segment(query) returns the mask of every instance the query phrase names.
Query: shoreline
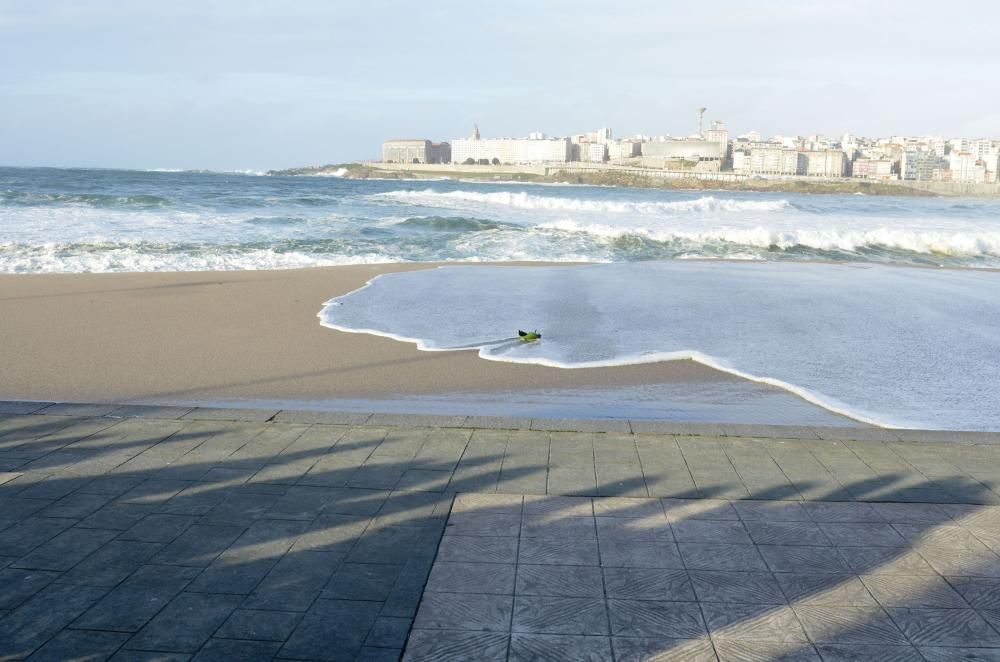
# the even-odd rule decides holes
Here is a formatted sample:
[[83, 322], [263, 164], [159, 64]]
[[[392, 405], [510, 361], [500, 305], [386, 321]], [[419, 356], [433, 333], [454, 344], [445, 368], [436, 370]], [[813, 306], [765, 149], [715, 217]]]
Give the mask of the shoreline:
[[[342, 326], [323, 320], [322, 310], [318, 315], [322, 326], [342, 333], [368, 335], [385, 338], [412, 345], [422, 352], [440, 352], [475, 351], [481, 360], [504, 364], [527, 365], [577, 371], [626, 368], [638, 366], [687, 362], [741, 380], [779, 389], [808, 403], [856, 423], [886, 429], [896, 429], [896, 426], [881, 422], [869, 416], [851, 411], [846, 405], [832, 401], [803, 387], [772, 377], [755, 375], [723, 364], [713, 357], [698, 351], [668, 352], [658, 352], [643, 359], [627, 363], [602, 363], [563, 365], [538, 360], [534, 361], [509, 359], [501, 361], [495, 357], [480, 355], [481, 347], [468, 347], [463, 349], [430, 347], [421, 339], [370, 329], [356, 329]], [[350, 295], [350, 293], [334, 297], [324, 305], [324, 310], [332, 302]], [[378, 274], [359, 289], [367, 287], [384, 274]], [[445, 266], [438, 264], [434, 268]]]
[[386, 164], [371, 162], [353, 162], [349, 163], [270, 170], [266, 174], [270, 176], [322, 176], [352, 179], [381, 179], [411, 181], [445, 179], [517, 184], [521, 183], [556, 184], [675, 190], [791, 193], [827, 195], [859, 195], [916, 197], [969, 197], [1000, 198], [1000, 185], [843, 178], [819, 178], [797, 177], [791, 178], [755, 177], [728, 172], [673, 171], [613, 165], [545, 164], [535, 166], [435, 164]]
[[[695, 389], [740, 388], [746, 381], [692, 361], [675, 361], [617, 367], [570, 370], [533, 365], [484, 361], [473, 351], [424, 352], [407, 343], [366, 334], [336, 332], [320, 325], [317, 315], [324, 302], [357, 289], [379, 274], [444, 266], [438, 263], [398, 263], [259, 271], [176, 272], [79, 274], [0, 274], [0, 337], [0, 361], [6, 368], [0, 398], [10, 400], [137, 403], [148, 402], [296, 401], [301, 402], [437, 397], [459, 394], [515, 393], [527, 388], [570, 393], [587, 388], [612, 394], [643, 385], [670, 384]], [[788, 393], [784, 405], [814, 415], [818, 408]], [[837, 417], [847, 426], [854, 419]]]
[[28, 417], [53, 417], [69, 419], [146, 419], [313, 425], [443, 428], [477, 430], [512, 430], [558, 432], [613, 433], [766, 440], [803, 440], [841, 443], [846, 440], [924, 444], [1000, 445], [1000, 431], [904, 428], [892, 429], [838, 426], [726, 423], [705, 423], [663, 420], [570, 418], [523, 418], [503, 416], [453, 416], [281, 408], [278, 404], [268, 408], [231, 407], [224, 408], [211, 405], [155, 406], [115, 403], [86, 403], [0, 399], [0, 419], [24, 419]]

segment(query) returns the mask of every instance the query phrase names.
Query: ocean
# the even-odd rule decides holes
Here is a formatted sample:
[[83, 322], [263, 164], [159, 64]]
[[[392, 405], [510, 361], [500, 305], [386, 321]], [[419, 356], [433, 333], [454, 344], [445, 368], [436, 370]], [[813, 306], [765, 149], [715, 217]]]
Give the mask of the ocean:
[[332, 177], [277, 177], [219, 173], [0, 168], [0, 272], [78, 272], [258, 269], [403, 261], [529, 260], [534, 261], [630, 262], [701, 258], [734, 260], [870, 262], [929, 266], [1000, 267], [1000, 200], [684, 191], [452, 181], [355, 180]]
[[[831, 410], [877, 424], [905, 427], [1000, 429], [1000, 264], [1000, 200], [687, 191], [447, 180], [354, 180], [335, 177], [282, 177], [232, 173], [0, 168], [0, 272], [25, 273], [268, 269], [387, 262], [523, 261], [589, 263], [583, 266], [502, 268], [453, 267], [386, 276], [319, 309], [322, 324], [344, 330], [371, 332], [415, 342], [425, 350], [477, 347], [484, 359], [538, 363], [570, 368], [692, 358], [747, 378], [778, 386]], [[529, 346], [510, 340], [518, 327], [541, 330], [543, 341]]]

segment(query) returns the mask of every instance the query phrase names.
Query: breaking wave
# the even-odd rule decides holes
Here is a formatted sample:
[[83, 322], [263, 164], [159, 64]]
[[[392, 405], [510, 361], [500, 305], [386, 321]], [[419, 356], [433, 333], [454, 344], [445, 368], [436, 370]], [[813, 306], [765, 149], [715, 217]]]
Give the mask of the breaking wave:
[[215, 271], [283, 269], [360, 264], [372, 264], [399, 261], [400, 257], [385, 253], [369, 252], [311, 252], [308, 248], [290, 249], [243, 245], [200, 246], [180, 244], [157, 244], [146, 242], [110, 242], [91, 244], [50, 244], [29, 246], [0, 242], [0, 273], [87, 273], [134, 272]]
[[825, 228], [777, 229], [760, 226], [744, 228], [722, 227], [699, 230], [654, 229], [639, 227], [625, 227], [561, 220], [541, 224], [537, 227], [572, 233], [580, 233], [606, 239], [640, 238], [660, 243], [683, 241], [692, 244], [728, 244], [773, 250], [787, 250], [799, 247], [821, 250], [854, 252], [867, 249], [889, 249], [920, 254], [967, 256], [1000, 256], [1000, 231], [972, 234], [967, 232], [919, 231], [882, 227], [865, 230]]
[[705, 196], [692, 200], [684, 200], [645, 202], [602, 200], [578, 198], [542, 196], [521, 192], [481, 192], [460, 190], [444, 192], [428, 189], [421, 191], [392, 191], [375, 194], [376, 197], [394, 199], [410, 203], [448, 204], [449, 202], [500, 205], [525, 209], [578, 211], [616, 213], [676, 213], [737, 212], [743, 211], [762, 212], [780, 211], [790, 207], [788, 200], [740, 200]]
[[341, 178], [347, 175], [348, 171], [346, 168], [341, 167], [331, 171], [324, 170], [311, 173], [307, 176], [320, 177], [328, 177]]
[[516, 224], [476, 218], [430, 216], [432, 217], [418, 217], [408, 218], [396, 224], [397, 226], [430, 230], [444, 232], [474, 232], [492, 230], [507, 229], [522, 230], [522, 226]]
[[14, 191], [0, 192], [0, 206], [35, 206], [58, 205], [78, 205], [102, 208], [153, 208], [167, 206], [171, 201], [167, 198], [154, 195], [115, 195], [91, 193], [86, 194], [64, 193], [45, 193]]
[[377, 262], [521, 261], [636, 262], [655, 260], [847, 261], [982, 268], [1000, 268], [1000, 200], [913, 198], [870, 196], [674, 191], [511, 183], [403, 182], [307, 177], [249, 177], [202, 172], [156, 173], [102, 170], [0, 169], [0, 271], [145, 271], [246, 268], [253, 269]]

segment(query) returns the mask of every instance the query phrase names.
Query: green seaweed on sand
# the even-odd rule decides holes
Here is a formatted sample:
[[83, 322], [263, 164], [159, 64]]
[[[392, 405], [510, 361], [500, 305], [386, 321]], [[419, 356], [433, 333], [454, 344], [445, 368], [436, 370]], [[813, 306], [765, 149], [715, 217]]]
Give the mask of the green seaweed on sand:
[[519, 329], [518, 334], [522, 342], [535, 342], [541, 338], [541, 334], [537, 330], [529, 332], [527, 332]]

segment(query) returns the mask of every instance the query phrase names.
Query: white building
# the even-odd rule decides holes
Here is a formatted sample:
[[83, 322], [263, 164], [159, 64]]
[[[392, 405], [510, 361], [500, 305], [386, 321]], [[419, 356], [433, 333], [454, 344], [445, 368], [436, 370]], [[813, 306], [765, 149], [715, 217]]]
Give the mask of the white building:
[[937, 157], [945, 157], [947, 143], [942, 137], [931, 137], [928, 137], [927, 142], [929, 148]]
[[616, 142], [608, 143], [608, 155], [610, 161], [615, 162], [634, 158], [640, 156], [641, 152], [641, 142], [630, 140], [623, 140]]
[[450, 162], [450, 145], [446, 142], [436, 143], [423, 139], [396, 139], [383, 142], [382, 161], [388, 163], [407, 163], [434, 164]]
[[396, 139], [384, 141], [382, 149], [382, 161], [388, 163], [418, 163], [425, 164], [430, 162], [431, 150], [431, 141], [423, 139]]
[[804, 167], [801, 174], [819, 177], [843, 177], [846, 171], [847, 159], [843, 151], [839, 150], [820, 150], [800, 152], [804, 159]]
[[893, 160], [885, 158], [859, 158], [854, 160], [852, 167], [852, 177], [857, 178], [883, 180], [896, 179], [896, 177], [892, 172]]
[[987, 156], [984, 160], [986, 167], [986, 182], [996, 183], [1000, 182], [1000, 152], [999, 152], [991, 156]]
[[969, 140], [962, 138], [956, 138], [948, 141], [948, 146], [952, 152], [958, 152], [969, 151]]
[[714, 120], [709, 129], [704, 132], [704, 139], [709, 142], [719, 143], [723, 160], [728, 159], [728, 153], [729, 133], [722, 121]]
[[997, 153], [997, 148], [993, 141], [989, 139], [979, 139], [977, 140], [970, 141], [969, 150], [976, 158], [982, 160]]
[[970, 152], [964, 151], [950, 154], [948, 158], [951, 174], [951, 180], [956, 182], [981, 183], [986, 181], [986, 166], [985, 162], [977, 158], [976, 155]]
[[708, 160], [720, 160], [724, 157], [725, 149], [720, 143], [697, 139], [684, 139], [682, 140], [664, 140], [648, 141], [641, 144], [641, 152], [643, 157], [651, 158], [680, 159], [695, 161]]
[[451, 140], [451, 162], [458, 164], [465, 163], [471, 160], [477, 163], [497, 161], [502, 164], [519, 164], [571, 161], [571, 147], [569, 138], [502, 138], [484, 139], [479, 136], [477, 129], [471, 138]]
[[766, 147], [768, 148], [736, 149], [733, 153], [733, 170], [744, 174], [765, 175], [795, 175], [800, 173], [805, 158], [801, 156], [802, 152], [775, 147]]
[[606, 159], [607, 151], [607, 146], [603, 143], [596, 142], [594, 143], [589, 143], [587, 151], [587, 162], [603, 163]]

